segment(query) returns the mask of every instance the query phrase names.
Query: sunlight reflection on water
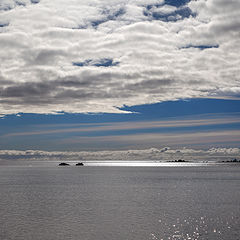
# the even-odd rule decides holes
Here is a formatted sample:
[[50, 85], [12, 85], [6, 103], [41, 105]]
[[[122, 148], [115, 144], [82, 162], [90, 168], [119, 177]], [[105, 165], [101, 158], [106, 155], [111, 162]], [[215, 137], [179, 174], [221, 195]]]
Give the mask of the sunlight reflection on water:
[[193, 162], [180, 162], [182, 163], [176, 162], [168, 162], [150, 161], [87, 161], [83, 163], [86, 166], [120, 166], [139, 167], [186, 167], [190, 166], [188, 167], [204, 166], [215, 165], [218, 163], [213, 163]]

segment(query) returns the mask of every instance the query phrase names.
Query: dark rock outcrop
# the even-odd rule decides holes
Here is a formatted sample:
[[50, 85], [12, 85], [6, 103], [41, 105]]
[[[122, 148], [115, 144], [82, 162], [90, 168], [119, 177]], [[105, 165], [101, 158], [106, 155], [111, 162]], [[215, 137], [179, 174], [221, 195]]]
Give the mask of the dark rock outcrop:
[[178, 160], [168, 161], [169, 162], [174, 162], [181, 163], [188, 162], [190, 161], [179, 159]]
[[235, 159], [223, 161], [221, 162], [225, 163], [240, 163], [240, 160], [239, 160], [235, 158]]
[[70, 166], [68, 165], [70, 164], [66, 163], [63, 162], [58, 165], [60, 166]]
[[81, 162], [79, 163], [77, 163], [76, 166], [83, 166], [85, 165]]

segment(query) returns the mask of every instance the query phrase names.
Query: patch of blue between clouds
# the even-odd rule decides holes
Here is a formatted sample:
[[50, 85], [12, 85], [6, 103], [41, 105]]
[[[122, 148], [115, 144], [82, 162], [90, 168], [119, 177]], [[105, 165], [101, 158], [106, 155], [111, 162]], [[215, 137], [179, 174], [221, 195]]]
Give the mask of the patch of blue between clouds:
[[73, 29], [86, 29], [90, 26], [89, 25], [96, 29], [98, 26], [104, 23], [109, 21], [113, 21], [125, 14], [125, 9], [121, 7], [119, 9], [112, 13], [107, 9], [102, 11], [101, 14], [102, 14], [102, 18], [97, 20], [92, 21], [88, 24], [84, 25], [80, 25], [76, 27], [72, 28]]
[[36, 4], [40, 2], [40, 0], [31, 0], [32, 5], [33, 4]]
[[[189, 0], [164, 0], [166, 1], [162, 4], [151, 4], [146, 6], [145, 8], [144, 15], [152, 18], [152, 20], [159, 20], [167, 22], [168, 21], [176, 21], [180, 19], [187, 18], [188, 18], [191, 16], [195, 17], [197, 15], [191, 11], [191, 9], [184, 5], [191, 1]], [[165, 14], [158, 11], [151, 11], [152, 8], [159, 8], [165, 6], [163, 5], [168, 5], [173, 6], [178, 8], [174, 11], [170, 13], [167, 13]]]
[[75, 66], [82, 67], [87, 66], [104, 67], [111, 67], [119, 65], [119, 62], [117, 62], [110, 58], [105, 58], [96, 60], [89, 59], [82, 62], [74, 62], [72, 63], [74, 67]]
[[15, 4], [19, 6], [26, 6], [26, 3], [21, 1], [15, 1]]
[[[27, 3], [25, 1], [19, 0], [14, 0], [14, 4], [16, 5], [12, 5], [8, 4], [10, 5], [4, 5], [3, 3], [2, 7], [0, 4], [0, 11], [9, 11], [13, 9], [17, 6], [27, 6]], [[31, 4], [37, 4], [41, 1], [39, 0], [31, 0], [31, 2], [30, 0]]]
[[0, 11], [8, 11], [12, 9], [12, 7], [10, 6], [0, 6]]
[[184, 8], [178, 9], [172, 13], [168, 14], [164, 14], [157, 12], [153, 12], [151, 15], [153, 20], [159, 20], [167, 22], [170, 21], [178, 21], [180, 16], [180, 19], [187, 18], [189, 18], [191, 16], [195, 16], [190, 9], [191, 8], [186, 7]]
[[6, 27], [9, 26], [9, 23], [0, 23], [0, 28]]
[[[145, 9], [143, 12], [144, 15], [149, 17], [153, 20], [170, 21], [176, 21], [180, 19], [187, 18], [191, 16], [195, 16], [195, 15], [191, 10], [191, 9], [184, 5], [191, 1], [189, 0], [165, 0], [165, 2], [160, 4], [153, 4], [145, 5]], [[102, 18], [90, 22], [90, 26], [91, 26], [96, 29], [98, 26], [106, 22], [111, 21], [117, 20], [120, 17], [126, 13], [126, 9], [122, 7], [120, 8], [114, 12], [109, 11], [109, 9], [104, 10], [101, 12], [102, 16]], [[155, 7], [156, 8], [164, 6], [165, 4], [168, 5], [173, 6], [178, 8], [177, 10], [172, 12], [173, 13], [166, 14], [155, 12], [151, 12], [151, 8]], [[80, 25], [76, 27], [72, 28], [73, 29], [87, 29], [89, 26], [89, 24], [85, 25]]]
[[191, 1], [192, 0], [165, 0], [165, 2], [164, 3], [168, 5], [171, 5], [176, 7], [180, 7], [185, 5]]
[[219, 48], [219, 45], [187, 45], [189, 46], [181, 47], [182, 49], [187, 48], [197, 48], [201, 50], [213, 48]]
[[105, 16], [107, 16], [103, 19], [101, 20], [92, 21], [91, 23], [92, 27], [97, 28], [99, 25], [108, 21], [111, 21], [116, 20], [116, 19], [124, 14], [125, 14], [125, 9], [123, 8], [121, 8], [116, 11], [112, 13], [109, 12], [109, 10], [105, 10], [101, 13]]

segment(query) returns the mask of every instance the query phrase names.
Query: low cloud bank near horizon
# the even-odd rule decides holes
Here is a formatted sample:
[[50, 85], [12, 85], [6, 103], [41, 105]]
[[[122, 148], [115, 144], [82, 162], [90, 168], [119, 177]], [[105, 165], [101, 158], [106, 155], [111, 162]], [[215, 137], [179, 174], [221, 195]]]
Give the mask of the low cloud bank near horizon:
[[82, 160], [80, 161], [102, 160], [113, 160], [150, 160], [169, 161], [181, 159], [192, 161], [213, 161], [230, 160], [234, 158], [240, 158], [240, 148], [211, 148], [207, 150], [196, 149], [186, 148], [176, 149], [172, 149], [168, 147], [165, 147], [160, 149], [154, 148], [139, 150], [103, 151], [91, 151], [69, 152], [65, 152], [55, 151], [53, 152], [34, 150], [19, 151], [15, 150], [0, 150], [0, 160], [7, 160], [11, 161], [18, 160], [27, 160], [32, 161], [36, 160], [47, 161], [75, 161]]
[[240, 36], [240, 1], [214, 0], [185, 1], [179, 6], [169, 5], [163, 0], [108, 0], [104, 1], [90, 0], [86, 1], [72, 0], [67, 1], [59, 0], [1, 0], [0, 5], [0, 57], [1, 61], [0, 76], [0, 115], [23, 113], [44, 113], [68, 112], [72, 113], [91, 112], [124, 113], [120, 108], [126, 105], [131, 106], [179, 99], [209, 97], [218, 98], [238, 98], [240, 93], [240, 60], [239, 56], [240, 48], [239, 40]]

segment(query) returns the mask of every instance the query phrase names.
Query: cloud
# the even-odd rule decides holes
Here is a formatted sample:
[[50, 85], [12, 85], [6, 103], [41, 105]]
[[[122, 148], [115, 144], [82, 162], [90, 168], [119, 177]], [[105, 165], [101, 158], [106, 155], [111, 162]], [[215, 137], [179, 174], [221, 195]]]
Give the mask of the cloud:
[[14, 9], [15, 7], [22, 6], [27, 6], [29, 4], [36, 4], [40, 2], [40, 0], [1, 0], [0, 5], [0, 12], [1, 10], [4, 11], [8, 11]]
[[0, 114], [9, 114], [21, 112], [42, 113], [55, 113], [60, 111], [71, 112], [100, 112], [121, 113], [120, 108], [125, 105], [129, 106], [164, 101], [198, 97], [233, 98], [238, 96], [240, 92], [239, 82], [240, 68], [240, 60], [238, 54], [240, 50], [239, 38], [240, 28], [239, 16], [240, 12], [240, 4], [238, 0], [207, 0], [191, 1], [183, 6], [166, 5], [163, 0], [121, 0], [101, 1], [93, 0], [85, 1], [71, 0], [33, 1], [23, 0], [19, 1], [5, 0], [0, 3], [1, 20], [0, 25], [0, 57], [1, 61], [0, 80]]
[[[111, 131], [140, 130], [149, 130], [153, 129], [158, 130], [169, 128], [169, 129], [174, 128], [190, 127], [211, 126], [222, 124], [229, 124], [240, 123], [240, 119], [236, 117], [237, 118], [224, 117], [226, 118], [204, 118], [200, 119], [176, 120], [149, 121], [120, 122], [112, 123], [107, 123], [95, 124], [61, 124], [58, 126], [57, 124], [49, 125], [47, 129], [40, 130], [36, 131], [12, 132], [2, 136], [0, 136], [1, 138], [17, 136], [24, 136], [45, 135], [55, 134], [70, 133], [79, 133], [104, 132], [108, 131], [108, 135]], [[128, 139], [128, 133], [124, 135], [126, 135]], [[37, 127], [39, 130], [40, 126]], [[138, 135], [135, 137], [138, 138]]]
[[61, 143], [66, 145], [77, 146], [81, 146], [81, 148], [96, 149], [103, 149], [103, 146], [114, 149], [115, 146], [118, 146], [118, 148], [125, 149], [131, 146], [135, 147], [144, 148], [154, 146], [163, 146], [166, 144], [169, 146], [192, 146], [196, 145], [203, 146], [212, 146], [214, 145], [221, 146], [221, 144], [228, 145], [238, 144], [240, 140], [240, 131], [232, 130], [222, 130], [218, 131], [212, 131], [190, 132], [158, 133], [147, 133], [129, 134], [125, 135], [123, 134], [119, 134], [104, 136], [80, 136], [62, 139]]
[[5, 160], [43, 160], [49, 161], [53, 160], [62, 161], [60, 160], [68, 161], [72, 160], [73, 161], [86, 160], [84, 161], [95, 160], [156, 160], [167, 161], [171, 160], [182, 159], [196, 161], [210, 161], [229, 160], [236, 157], [239, 157], [240, 153], [240, 148], [213, 148], [206, 150], [186, 148], [172, 149], [168, 147], [157, 149], [159, 148], [152, 148], [140, 150], [133, 150], [111, 151], [97, 151], [65, 152], [51, 152], [35, 150], [20, 151], [12, 150], [0, 150], [0, 159]]

